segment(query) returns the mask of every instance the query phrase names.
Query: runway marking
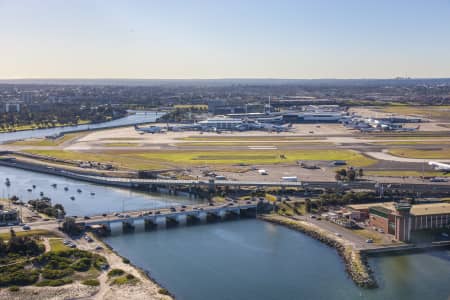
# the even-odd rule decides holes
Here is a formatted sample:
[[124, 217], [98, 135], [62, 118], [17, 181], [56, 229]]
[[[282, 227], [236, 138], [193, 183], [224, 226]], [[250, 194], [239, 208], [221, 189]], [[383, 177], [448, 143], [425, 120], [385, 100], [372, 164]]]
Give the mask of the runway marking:
[[279, 149], [275, 146], [249, 146], [247, 147], [251, 150], [276, 150]]

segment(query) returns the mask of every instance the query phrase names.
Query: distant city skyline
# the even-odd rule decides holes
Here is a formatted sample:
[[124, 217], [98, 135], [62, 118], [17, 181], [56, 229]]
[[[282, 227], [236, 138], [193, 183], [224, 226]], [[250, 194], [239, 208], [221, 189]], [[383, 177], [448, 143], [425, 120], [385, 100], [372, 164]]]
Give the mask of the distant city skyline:
[[392, 78], [396, 77], [433, 78], [450, 77], [450, 40], [447, 35], [450, 24], [450, 2], [445, 0], [423, 1], [418, 0], [378, 1], [362, 1], [354, 0], [332, 1], [281, 0], [277, 1], [238, 0], [216, 1], [199, 0], [149, 1], [81, 0], [77, 1], [37, 0], [22, 1], [0, 0], [0, 35], [2, 43], [0, 50], [0, 79], [33, 78], [88, 78], [179, 79], [255, 78], [315, 79], [320, 78]]

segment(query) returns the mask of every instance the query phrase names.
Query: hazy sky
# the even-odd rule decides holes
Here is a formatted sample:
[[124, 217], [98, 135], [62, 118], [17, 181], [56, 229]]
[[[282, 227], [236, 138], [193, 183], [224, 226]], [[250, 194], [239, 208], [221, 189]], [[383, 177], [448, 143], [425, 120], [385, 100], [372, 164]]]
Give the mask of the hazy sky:
[[0, 78], [386, 78], [399, 76], [422, 77], [450, 77], [450, 0], [289, 0], [144, 0], [140, 1], [52, 0], [0, 0]]

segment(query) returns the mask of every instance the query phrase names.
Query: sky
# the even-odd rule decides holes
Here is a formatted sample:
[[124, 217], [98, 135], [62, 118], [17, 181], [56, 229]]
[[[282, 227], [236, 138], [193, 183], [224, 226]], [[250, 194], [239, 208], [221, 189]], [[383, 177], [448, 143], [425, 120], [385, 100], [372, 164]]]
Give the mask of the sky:
[[337, 78], [450, 77], [450, 0], [272, 0], [101, 0], [0, 0], [0, 79], [31, 78], [124, 78], [147, 79], [276, 78], [308, 79], [319, 78]]

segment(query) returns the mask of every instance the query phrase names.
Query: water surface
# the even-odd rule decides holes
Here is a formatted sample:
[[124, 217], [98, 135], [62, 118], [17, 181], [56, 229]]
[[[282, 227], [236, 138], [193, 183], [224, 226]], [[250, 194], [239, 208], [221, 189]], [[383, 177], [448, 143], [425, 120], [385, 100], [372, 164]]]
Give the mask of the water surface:
[[175, 294], [177, 299], [194, 300], [208, 299], [225, 300], [334, 299], [439, 299], [446, 300], [450, 294], [450, 269], [449, 252], [441, 252], [390, 257], [379, 257], [371, 259], [382, 287], [376, 290], [365, 290], [356, 286], [347, 276], [341, 259], [334, 250], [302, 234], [283, 227], [258, 220], [252, 219], [147, 232], [137, 232], [133, 234], [114, 234], [106, 239], [106, 242], [137, 265], [149, 271], [156, 280]]
[[[15, 195], [25, 202], [32, 199], [36, 199], [40, 197], [40, 192], [51, 199], [54, 204], [59, 203], [63, 205], [68, 215], [75, 215], [79, 216], [90, 215], [96, 215], [104, 213], [118, 212], [143, 209], [150, 209], [171, 206], [177, 204], [187, 204], [199, 202], [185, 197], [178, 197], [162, 194], [154, 194], [113, 187], [94, 184], [51, 175], [7, 167], [0, 166], [0, 185], [1, 197], [6, 198]], [[7, 177], [11, 183], [9, 187], [4, 184]], [[75, 201], [69, 198], [74, 195]], [[56, 188], [52, 187], [52, 184], [57, 184]], [[33, 184], [37, 187], [33, 189]], [[96, 195], [91, 195], [92, 191]], [[68, 191], [63, 190], [67, 187]], [[80, 189], [81, 193], [76, 191]], [[31, 189], [30, 193], [27, 189]]]
[[0, 143], [31, 138], [42, 138], [47, 136], [51, 136], [58, 135], [62, 133], [86, 130], [93, 129], [98, 129], [137, 124], [155, 122], [157, 118], [161, 117], [164, 113], [153, 112], [147, 111], [128, 111], [133, 114], [114, 120], [101, 123], [59, 127], [43, 129], [27, 130], [14, 132], [0, 133]]

